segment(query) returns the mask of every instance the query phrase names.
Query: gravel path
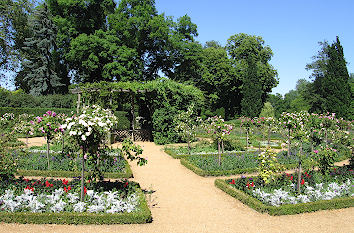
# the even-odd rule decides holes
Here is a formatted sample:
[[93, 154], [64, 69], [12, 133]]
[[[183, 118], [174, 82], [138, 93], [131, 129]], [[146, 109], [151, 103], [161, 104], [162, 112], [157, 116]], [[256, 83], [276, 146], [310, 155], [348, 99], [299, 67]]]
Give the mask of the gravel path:
[[214, 186], [215, 177], [204, 178], [198, 176], [181, 165], [179, 160], [174, 159], [164, 153], [161, 147], [149, 142], [139, 143], [145, 149], [143, 154], [148, 160], [148, 164], [143, 167], [138, 167], [131, 162], [135, 181], [139, 182], [143, 189], [156, 191], [151, 195], [153, 222], [148, 224], [140, 225], [106, 225], [102, 226], [96, 225], [81, 226], [53, 225], [40, 225], [0, 224], [0, 232], [55, 232], [76, 233], [93, 232], [97, 233], [104, 232], [152, 232], [157, 233], [162, 232], [166, 233], [175, 232], [297, 232], [343, 232], [347, 233], [354, 232], [354, 208], [350, 208], [338, 210], [322, 211], [289, 216], [271, 216], [257, 212], [231, 197]]

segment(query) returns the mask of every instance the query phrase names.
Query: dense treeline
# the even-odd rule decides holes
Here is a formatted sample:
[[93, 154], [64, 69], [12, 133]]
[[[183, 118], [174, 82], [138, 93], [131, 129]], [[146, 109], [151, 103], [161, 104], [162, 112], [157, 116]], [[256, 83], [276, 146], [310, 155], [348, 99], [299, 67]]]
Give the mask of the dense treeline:
[[298, 112], [303, 110], [315, 113], [332, 112], [337, 114], [337, 116], [353, 120], [354, 118], [354, 74], [349, 75], [344, 57], [343, 50], [338, 37], [331, 45], [327, 42], [320, 42], [321, 48], [317, 55], [313, 57], [313, 62], [307, 65], [306, 69], [312, 70], [311, 80], [299, 79], [297, 82], [295, 90], [291, 90], [283, 96], [279, 94], [274, 95], [270, 94], [268, 100], [274, 108], [276, 116], [280, 116], [281, 112]]
[[[224, 48], [217, 41], [210, 41], [202, 45], [195, 39], [198, 34], [197, 26], [188, 15], [175, 19], [157, 11], [154, 0], [122, 0], [118, 2], [111, 0], [5, 0], [0, 2], [0, 58], [1, 82], [5, 82], [9, 74], [14, 74], [13, 82], [17, 88], [33, 95], [67, 94], [70, 84], [79, 83], [133, 81], [144, 82], [158, 79], [161, 74], [167, 78], [181, 83], [192, 84], [204, 92], [206, 101], [202, 114], [208, 116], [218, 114], [229, 120], [241, 115], [254, 117], [259, 115], [262, 107], [267, 100], [274, 106], [277, 116], [283, 111], [306, 110], [314, 112], [321, 112], [325, 111], [336, 112], [341, 116], [349, 118], [351, 114], [348, 110], [352, 91], [348, 87], [348, 73], [339, 39], [331, 45], [324, 43], [322, 49], [314, 62], [306, 68], [314, 70], [314, 82], [299, 81], [297, 89], [283, 97], [269, 94], [278, 83], [277, 72], [270, 63], [273, 53], [271, 49], [260, 36], [238, 33], [229, 37]], [[336, 91], [327, 90], [340, 82]], [[339, 107], [333, 108], [334, 102]], [[330, 97], [325, 95], [330, 92]]]
[[[188, 15], [176, 19], [157, 12], [154, 0], [122, 0], [117, 4], [112, 0], [80, 0], [76, 1], [68, 0], [63, 1], [53, 0], [40, 1], [28, 0], [6, 0], [1, 5], [1, 23], [0, 64], [2, 70], [11, 70], [15, 72], [14, 82], [16, 87], [34, 95], [59, 94], [67, 93], [70, 83], [134, 81], [156, 80], [162, 74], [166, 77], [176, 81], [195, 85], [206, 94], [206, 115], [212, 115], [217, 111], [222, 113], [227, 118], [232, 118], [236, 115], [245, 114], [258, 115], [262, 106], [271, 90], [278, 83], [276, 70], [268, 63], [273, 55], [271, 48], [267, 46], [261, 37], [241, 33], [231, 36], [225, 48], [215, 41], [208, 42], [203, 46], [194, 38], [198, 35], [197, 26]], [[254, 102], [249, 97], [250, 88], [243, 84], [249, 82], [248, 77], [250, 73], [254, 74], [251, 81], [257, 88], [257, 104], [256, 111], [241, 110]], [[253, 60], [251, 66], [249, 60]]]

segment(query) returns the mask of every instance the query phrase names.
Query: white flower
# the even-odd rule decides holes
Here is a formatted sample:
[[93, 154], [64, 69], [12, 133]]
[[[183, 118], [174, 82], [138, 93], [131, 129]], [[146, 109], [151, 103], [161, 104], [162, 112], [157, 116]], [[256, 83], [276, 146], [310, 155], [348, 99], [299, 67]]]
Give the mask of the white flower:
[[59, 202], [55, 203], [55, 205], [53, 205], [50, 209], [54, 212], [62, 212], [64, 209], [66, 205], [66, 203], [60, 199]]
[[84, 212], [86, 208], [85, 207], [86, 203], [82, 202], [79, 202], [73, 206], [74, 208], [74, 212]]
[[86, 140], [86, 136], [84, 135], [82, 135], [81, 138], [84, 142]]

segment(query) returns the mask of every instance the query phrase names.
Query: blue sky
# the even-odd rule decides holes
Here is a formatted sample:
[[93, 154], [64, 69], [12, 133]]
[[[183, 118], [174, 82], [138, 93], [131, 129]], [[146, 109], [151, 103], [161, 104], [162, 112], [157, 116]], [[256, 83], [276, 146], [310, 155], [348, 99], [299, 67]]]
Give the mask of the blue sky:
[[326, 40], [332, 43], [338, 35], [344, 49], [344, 53], [347, 63], [348, 71], [354, 73], [354, 0], [348, 0], [260, 0], [244, 1], [236, 0], [179, 0], [175, 1], [165, 0], [156, 0], [156, 5], [158, 12], [176, 18], [188, 14], [197, 26], [199, 35], [197, 39], [203, 44], [207, 41], [216, 40], [225, 45], [229, 36], [239, 33], [246, 33], [263, 37], [265, 44], [270, 46], [274, 54], [271, 63], [278, 71], [279, 79], [279, 84], [272, 92], [284, 94], [295, 87], [297, 79], [308, 78], [310, 74], [305, 68], [306, 64], [312, 62], [312, 56], [316, 55], [320, 48], [317, 42]]

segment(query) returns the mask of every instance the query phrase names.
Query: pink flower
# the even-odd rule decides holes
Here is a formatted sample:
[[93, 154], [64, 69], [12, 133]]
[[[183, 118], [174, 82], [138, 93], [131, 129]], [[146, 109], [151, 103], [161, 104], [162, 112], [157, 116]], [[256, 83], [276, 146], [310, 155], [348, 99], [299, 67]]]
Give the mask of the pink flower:
[[319, 151], [318, 150], [314, 150], [314, 153], [318, 154]]

